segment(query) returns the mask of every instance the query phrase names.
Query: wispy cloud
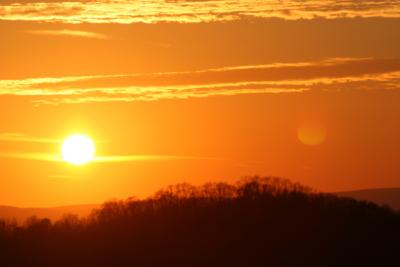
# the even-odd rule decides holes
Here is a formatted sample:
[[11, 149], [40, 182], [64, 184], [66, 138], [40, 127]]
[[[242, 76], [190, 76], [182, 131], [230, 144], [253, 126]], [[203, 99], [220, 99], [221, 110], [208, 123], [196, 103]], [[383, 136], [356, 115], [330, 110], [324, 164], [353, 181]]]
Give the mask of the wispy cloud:
[[[97, 156], [93, 159], [92, 163], [121, 163], [125, 162], [146, 161], [185, 160], [223, 160], [219, 158], [205, 157], [187, 156], [165, 155], [111, 155], [109, 156]], [[61, 163], [66, 163], [60, 155], [52, 153], [38, 153], [16, 152], [0, 152], [0, 158], [7, 158], [25, 160], [41, 161]]]
[[95, 157], [94, 162], [122, 162], [143, 161], [152, 161], [173, 160], [224, 160], [221, 158], [208, 157], [188, 156], [164, 155], [121, 155], [117, 156], [113, 155], [115, 156], [99, 156]]
[[55, 155], [57, 154], [40, 153], [36, 153], [18, 152], [0, 152], [0, 158], [7, 158], [16, 159], [29, 160], [40, 161], [57, 162], [61, 162], [62, 160], [61, 156]]
[[[226, 160], [222, 158], [181, 155], [147, 155], [130, 154], [126, 155], [96, 155], [92, 161], [94, 163], [117, 163], [141, 161], [162, 161], [169, 160], [167, 161], [186, 160]], [[40, 161], [64, 163], [65, 161], [62, 157], [61, 153], [49, 153], [27, 152], [0, 151], [0, 158], [5, 158], [25, 160]], [[62, 139], [57, 139], [38, 137], [34, 137], [20, 133], [0, 133], [0, 142], [12, 142], [45, 143], [61, 143]]]
[[320, 0], [314, 1], [292, 0], [285, 1], [279, 0], [248, 0], [234, 1], [226, 0], [214, 1], [190, 1], [178, 0], [174, 1], [164, 0], [142, 0], [136, 1], [118, 0], [80, 1], [72, 1], [44, 3], [40, 2], [20, 3], [16, 0], [15, 3], [4, 4], [0, 5], [0, 20], [55, 22], [72, 23], [118, 23], [123, 24], [168, 22], [191, 23], [238, 20], [244, 18], [279, 18], [290, 20], [321, 18], [333, 19], [362, 17], [366, 18], [373, 17], [400, 18], [400, 2], [395, 0], [367, 0], [363, 1], [355, 0], [344, 1], [340, 0]]
[[280, 63], [266, 65], [238, 66], [187, 72], [172, 72], [140, 74], [48, 78], [43, 78], [19, 80], [0, 80], [0, 95], [15, 95], [31, 97], [35, 103], [55, 104], [66, 103], [112, 102], [149, 101], [168, 99], [181, 99], [216, 96], [226, 96], [246, 94], [273, 93], [285, 93], [302, 92], [312, 90], [331, 90], [354, 89], [367, 90], [400, 89], [400, 59], [369, 59], [335, 58], [316, 62]]
[[110, 37], [109, 36], [102, 34], [93, 32], [83, 31], [71, 30], [64, 29], [60, 30], [37, 30], [27, 31], [27, 33], [36, 35], [40, 35], [61, 36], [65, 36], [80, 37], [84, 38], [101, 39], [107, 39]]
[[58, 143], [61, 141], [57, 139], [41, 138], [29, 136], [21, 133], [0, 133], [0, 141], [15, 142], [20, 142], [39, 143]]

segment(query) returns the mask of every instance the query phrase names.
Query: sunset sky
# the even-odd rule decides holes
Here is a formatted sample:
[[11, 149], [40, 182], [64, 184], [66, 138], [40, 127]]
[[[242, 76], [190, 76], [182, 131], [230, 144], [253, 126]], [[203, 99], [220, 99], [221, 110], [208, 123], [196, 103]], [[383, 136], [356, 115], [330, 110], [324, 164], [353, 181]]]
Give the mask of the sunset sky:
[[[102, 202], [114, 198], [122, 199], [131, 196], [145, 197], [167, 185], [182, 182], [198, 184], [210, 181], [235, 181], [246, 175], [270, 175], [289, 178], [322, 191], [337, 191], [381, 187], [400, 187], [400, 1], [390, 0], [360, 1], [243, 0], [239, 1], [100, 0], [96, 1], [70, 0], [66, 2], [55, 0], [1, 0], [0, 5], [0, 205], [41, 207]], [[62, 140], [73, 134], [84, 134], [92, 139], [96, 147], [95, 161], [77, 167], [61, 160]]]

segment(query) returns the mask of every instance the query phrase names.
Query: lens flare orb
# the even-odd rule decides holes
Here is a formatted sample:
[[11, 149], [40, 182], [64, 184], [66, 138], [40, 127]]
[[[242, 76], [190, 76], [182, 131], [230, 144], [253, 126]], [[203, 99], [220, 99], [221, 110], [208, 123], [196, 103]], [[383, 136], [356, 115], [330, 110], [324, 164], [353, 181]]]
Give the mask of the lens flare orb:
[[324, 143], [327, 137], [327, 130], [323, 125], [316, 123], [308, 123], [301, 125], [297, 130], [297, 136], [300, 141], [305, 145], [312, 146], [316, 146], [321, 144]]

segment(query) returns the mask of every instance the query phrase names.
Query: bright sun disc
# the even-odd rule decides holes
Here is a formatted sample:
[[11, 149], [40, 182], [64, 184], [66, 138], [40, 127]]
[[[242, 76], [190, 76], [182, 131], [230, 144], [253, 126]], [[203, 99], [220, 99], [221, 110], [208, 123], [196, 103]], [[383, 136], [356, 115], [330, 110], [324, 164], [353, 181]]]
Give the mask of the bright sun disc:
[[65, 161], [72, 164], [77, 165], [81, 165], [89, 162], [94, 159], [95, 151], [95, 147], [93, 141], [89, 138], [83, 135], [74, 135], [69, 137], [63, 142], [62, 149], [62, 156]]

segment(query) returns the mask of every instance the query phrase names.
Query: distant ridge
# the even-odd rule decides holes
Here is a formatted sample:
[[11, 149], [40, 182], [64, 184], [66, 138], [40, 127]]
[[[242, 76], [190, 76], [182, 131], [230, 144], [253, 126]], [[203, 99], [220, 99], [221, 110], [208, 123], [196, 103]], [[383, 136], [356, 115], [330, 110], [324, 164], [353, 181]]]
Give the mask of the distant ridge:
[[9, 206], [0, 206], [0, 218], [9, 219], [15, 218], [18, 223], [22, 223], [28, 218], [32, 216], [36, 216], [40, 218], [48, 218], [54, 221], [60, 219], [65, 214], [74, 214], [83, 217], [89, 215], [92, 210], [101, 206], [97, 204], [85, 204], [83, 205], [77, 205], [63, 206], [51, 208], [21, 208]]
[[400, 188], [379, 188], [375, 189], [368, 189], [351, 191], [337, 192], [333, 194], [344, 197], [349, 197], [354, 198], [358, 200], [373, 202], [380, 205], [385, 205], [389, 206], [394, 209], [400, 211]]

